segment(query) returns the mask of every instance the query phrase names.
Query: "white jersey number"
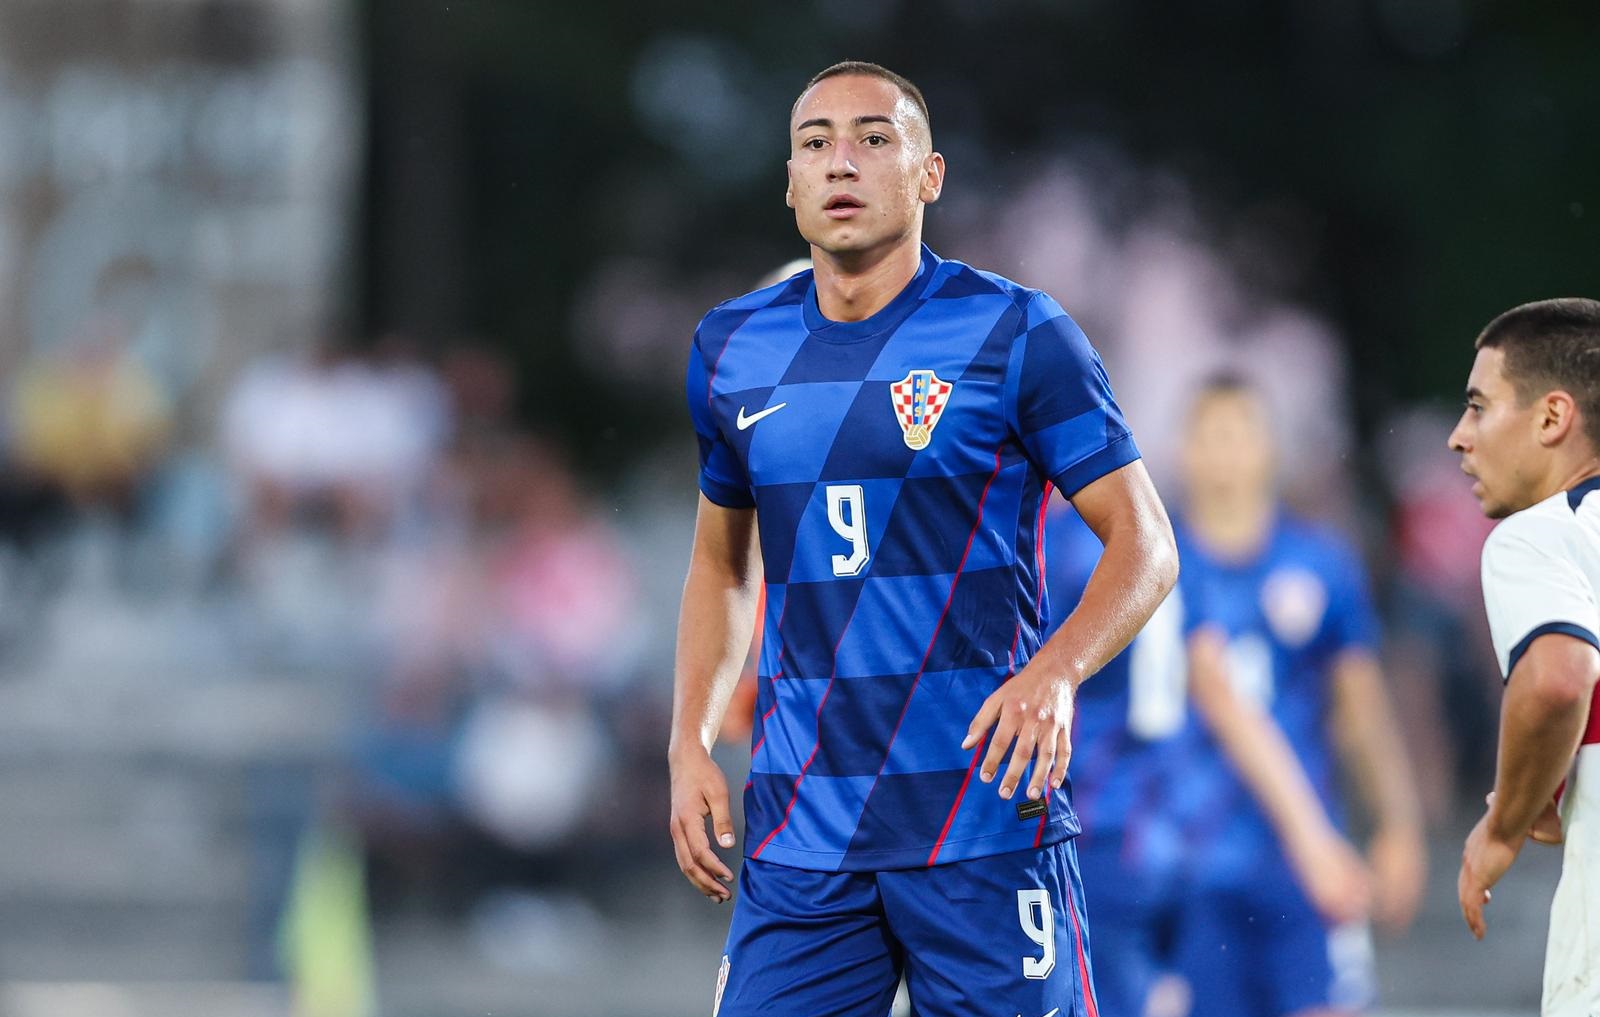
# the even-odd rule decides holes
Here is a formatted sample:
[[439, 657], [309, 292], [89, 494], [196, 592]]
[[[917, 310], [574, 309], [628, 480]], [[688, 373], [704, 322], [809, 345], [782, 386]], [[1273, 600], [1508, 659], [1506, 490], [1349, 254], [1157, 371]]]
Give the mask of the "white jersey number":
[[1232, 683], [1236, 692], [1248, 701], [1264, 708], [1271, 705], [1275, 696], [1275, 684], [1273, 668], [1273, 650], [1266, 640], [1255, 634], [1247, 634], [1231, 640], [1227, 648], [1226, 656]]
[[1042, 957], [1023, 956], [1022, 961], [1024, 978], [1039, 980], [1047, 978], [1056, 964], [1056, 951], [1054, 939], [1054, 920], [1049, 891], [1041, 888], [1017, 890], [1017, 904], [1020, 923], [1024, 933], [1043, 950]]
[[1175, 588], [1158, 608], [1144, 628], [1135, 638], [1129, 651], [1129, 702], [1127, 722], [1131, 734], [1146, 740], [1156, 740], [1175, 734], [1181, 727], [1185, 716], [1186, 666], [1181, 597]]
[[859, 575], [870, 558], [864, 501], [864, 488], [860, 485], [829, 485], [826, 489], [829, 521], [834, 530], [851, 544], [851, 554], [832, 554], [831, 559], [833, 572], [836, 576], [847, 577]]

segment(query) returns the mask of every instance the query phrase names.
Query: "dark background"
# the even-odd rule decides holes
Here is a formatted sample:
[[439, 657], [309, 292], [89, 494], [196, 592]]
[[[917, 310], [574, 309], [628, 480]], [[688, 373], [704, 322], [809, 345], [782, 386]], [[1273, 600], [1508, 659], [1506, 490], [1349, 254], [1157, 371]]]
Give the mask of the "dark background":
[[[622, 436], [676, 410], [670, 385], [618, 395], [613, 380], [580, 357], [571, 315], [573, 296], [599, 260], [623, 253], [657, 260], [690, 290], [708, 269], [777, 262], [800, 253], [781, 195], [786, 107], [811, 73], [839, 58], [872, 59], [905, 73], [925, 90], [950, 171], [949, 188], [1005, 189], [1035, 152], [1105, 146], [1189, 181], [1217, 245], [1249, 279], [1329, 316], [1349, 344], [1358, 424], [1365, 430], [1393, 402], [1457, 397], [1474, 333], [1498, 311], [1532, 298], [1592, 292], [1594, 224], [1600, 212], [1600, 96], [1595, 9], [1585, 4], [1515, 5], [1438, 0], [1346, 3], [821, 3], [813, 5], [644, 5], [606, 0], [576, 5], [388, 0], [364, 8], [371, 123], [361, 316], [369, 332], [398, 327], [434, 337], [473, 332], [500, 338], [516, 356], [528, 416], [615, 463], [639, 446]], [[656, 100], [668, 112], [653, 119], [639, 110], [640, 81], [661, 62], [679, 67]], [[959, 258], [963, 240], [934, 207], [929, 216], [929, 242]], [[1114, 201], [1120, 182], [1109, 174], [1103, 188]]]

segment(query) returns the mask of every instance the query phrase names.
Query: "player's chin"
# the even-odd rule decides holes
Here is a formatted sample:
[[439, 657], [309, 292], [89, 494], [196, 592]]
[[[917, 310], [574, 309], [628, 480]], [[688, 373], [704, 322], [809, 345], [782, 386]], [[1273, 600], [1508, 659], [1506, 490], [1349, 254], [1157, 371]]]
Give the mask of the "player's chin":
[[882, 248], [896, 238], [896, 231], [882, 227], [881, 223], [865, 221], [849, 220], [838, 221], [824, 219], [800, 230], [807, 242], [828, 254], [842, 256], [867, 252]]
[[1500, 520], [1514, 513], [1517, 509], [1496, 498], [1487, 491], [1480, 488], [1474, 491], [1474, 495], [1479, 504], [1482, 514], [1490, 519]]
[[809, 243], [825, 253], [836, 256], [857, 254], [870, 249], [874, 246], [870, 239], [860, 229], [848, 224], [831, 223], [810, 232], [806, 237]]

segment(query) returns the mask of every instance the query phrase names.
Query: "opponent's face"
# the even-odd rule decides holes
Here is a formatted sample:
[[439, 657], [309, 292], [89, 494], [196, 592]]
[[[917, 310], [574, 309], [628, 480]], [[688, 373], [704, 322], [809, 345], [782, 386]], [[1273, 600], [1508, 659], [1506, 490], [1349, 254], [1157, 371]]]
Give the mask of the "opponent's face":
[[791, 156], [787, 164], [788, 180], [786, 203], [795, 210], [798, 231], [810, 243], [828, 254], [847, 255], [892, 245], [918, 233], [924, 204], [937, 200], [943, 182], [943, 157], [930, 151], [928, 127], [914, 104], [892, 83], [872, 76], [841, 75], [818, 82], [801, 97], [791, 122]]
[[1544, 415], [1543, 401], [1536, 399], [1521, 407], [1513, 383], [1504, 373], [1504, 353], [1496, 348], [1479, 349], [1468, 379], [1465, 408], [1449, 439], [1449, 447], [1461, 455], [1461, 469], [1475, 480], [1471, 491], [1489, 518], [1502, 518], [1539, 500], [1538, 488], [1544, 448], [1539, 438]]
[[1224, 391], [1202, 396], [1191, 412], [1182, 453], [1185, 488], [1191, 499], [1258, 497], [1270, 495], [1274, 481], [1274, 451], [1266, 409], [1254, 395], [1244, 392]]

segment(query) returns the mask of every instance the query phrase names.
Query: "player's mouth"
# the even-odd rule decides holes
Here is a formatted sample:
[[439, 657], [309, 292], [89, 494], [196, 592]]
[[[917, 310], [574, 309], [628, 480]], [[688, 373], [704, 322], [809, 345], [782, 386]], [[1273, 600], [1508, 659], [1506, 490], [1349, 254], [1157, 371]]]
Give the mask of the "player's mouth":
[[847, 219], [853, 217], [865, 207], [863, 202], [849, 194], [840, 194], [829, 198], [824, 206], [825, 214], [834, 219]]

